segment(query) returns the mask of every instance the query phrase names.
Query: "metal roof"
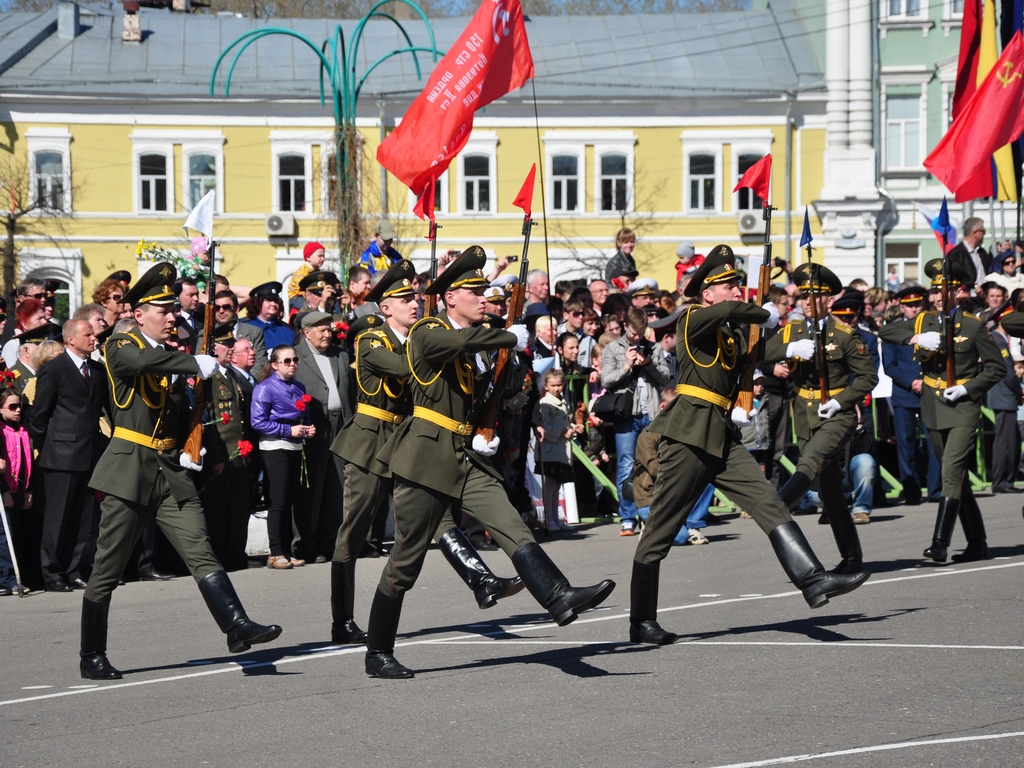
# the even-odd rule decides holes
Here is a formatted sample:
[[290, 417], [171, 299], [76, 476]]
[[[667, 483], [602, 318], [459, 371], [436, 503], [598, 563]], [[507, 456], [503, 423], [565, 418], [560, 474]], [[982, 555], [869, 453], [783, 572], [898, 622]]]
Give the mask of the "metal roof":
[[[772, 3], [768, 9], [717, 13], [579, 17], [532, 17], [526, 25], [535, 62], [537, 98], [556, 101], [675, 101], [702, 98], [718, 100], [771, 98], [787, 91], [824, 90], [824, 73], [802, 20], [788, 3]], [[56, 12], [0, 14], [0, 92], [10, 96], [38, 94], [154, 100], [208, 97], [211, 71], [218, 55], [240, 35], [264, 27], [283, 27], [304, 34], [318, 46], [341, 24], [347, 45], [357, 22], [322, 19], [254, 19], [142, 9], [139, 14], [143, 43], [121, 42], [122, 10], [81, 5], [82, 32], [73, 40], [57, 37]], [[309, 100], [318, 97], [319, 60], [298, 40], [280, 35], [260, 39], [241, 56], [232, 79], [232, 98]], [[409, 100], [424, 87], [408, 54], [392, 58], [374, 71], [363, 88], [363, 95], [387, 94], [390, 101]], [[373, 20], [365, 26], [357, 72], [362, 72], [383, 53], [406, 45], [397, 26], [387, 20]], [[432, 21], [439, 49], [446, 50], [468, 24], [468, 18], [445, 18]], [[424, 25], [419, 19], [402, 21], [416, 45], [430, 45]], [[221, 68], [216, 96], [221, 97], [229, 56]], [[434, 66], [428, 54], [419, 56], [425, 76]], [[510, 101], [522, 100], [524, 94], [512, 94]]]

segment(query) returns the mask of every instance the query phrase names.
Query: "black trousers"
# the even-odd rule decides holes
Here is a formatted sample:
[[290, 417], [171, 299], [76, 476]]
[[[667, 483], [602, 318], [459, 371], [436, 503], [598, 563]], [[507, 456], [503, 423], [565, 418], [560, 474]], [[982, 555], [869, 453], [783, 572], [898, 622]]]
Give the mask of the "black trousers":
[[989, 479], [993, 486], [1003, 486], [1012, 484], [1016, 478], [1017, 467], [1020, 459], [1021, 442], [1017, 427], [1016, 412], [995, 410], [995, 431], [992, 449], [992, 471]]
[[210, 475], [200, 494], [200, 498], [207, 524], [208, 535], [215, 555], [229, 571], [246, 569], [247, 565], [246, 546], [250, 508], [250, 489], [248, 468], [244, 466], [235, 466], [230, 462], [226, 462], [220, 475]]
[[301, 484], [300, 479], [302, 452], [280, 449], [264, 451], [262, 455], [267, 486], [268, 506], [267, 524], [271, 556], [292, 557], [293, 521], [300, 540], [309, 537], [309, 507], [298, 503]]
[[88, 577], [93, 555], [89, 545], [95, 507], [95, 493], [87, 486], [92, 472], [77, 472], [43, 469], [46, 491], [40, 551], [41, 568], [44, 580], [48, 583], [53, 582], [65, 575], [70, 579], [79, 578], [84, 580]]

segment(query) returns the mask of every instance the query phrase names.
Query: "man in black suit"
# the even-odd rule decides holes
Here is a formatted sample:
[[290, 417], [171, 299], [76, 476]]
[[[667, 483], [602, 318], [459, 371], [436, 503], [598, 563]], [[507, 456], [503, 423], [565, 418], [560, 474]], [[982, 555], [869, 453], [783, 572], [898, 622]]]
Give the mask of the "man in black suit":
[[949, 257], [952, 262], [961, 264], [970, 276], [968, 283], [978, 285], [988, 273], [991, 265], [992, 257], [982, 246], [986, 232], [984, 222], [979, 217], [969, 217], [964, 221], [962, 240], [949, 251]]
[[309, 464], [309, 487], [301, 488], [299, 506], [308, 510], [313, 541], [297, 542], [298, 556], [323, 563], [331, 560], [342, 517], [342, 482], [344, 461], [328, 450], [341, 428], [353, 414], [353, 394], [350, 382], [350, 358], [345, 351], [331, 344], [333, 316], [315, 310], [304, 315], [301, 321], [302, 338], [295, 343], [298, 360], [295, 376], [313, 399], [309, 406], [310, 422], [316, 429], [316, 437], [308, 440], [306, 453]]
[[189, 353], [198, 352], [199, 340], [203, 334], [204, 324], [204, 319], [199, 307], [199, 290], [195, 281], [190, 278], [181, 278], [173, 286], [180, 308], [178, 312], [177, 329], [177, 335], [188, 348]]
[[99, 427], [100, 416], [107, 408], [107, 383], [104, 368], [90, 358], [96, 343], [92, 328], [88, 320], [68, 320], [63, 327], [65, 351], [40, 369], [37, 376], [35, 400], [29, 416], [28, 427], [39, 454], [38, 465], [44, 472], [46, 492], [41, 549], [41, 564], [46, 590], [69, 593], [73, 588], [85, 589], [92, 556], [87, 547], [94, 511], [95, 497], [88, 485], [92, 471], [107, 442]]

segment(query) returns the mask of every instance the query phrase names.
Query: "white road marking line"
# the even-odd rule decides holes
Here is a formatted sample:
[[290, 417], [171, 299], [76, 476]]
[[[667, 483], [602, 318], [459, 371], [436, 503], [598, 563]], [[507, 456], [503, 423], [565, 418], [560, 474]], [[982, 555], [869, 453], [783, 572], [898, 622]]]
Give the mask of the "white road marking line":
[[721, 597], [721, 594], [701, 594], [697, 597], [704, 598], [716, 598]]
[[740, 597], [750, 598], [755, 597], [760, 597], [764, 596], [760, 593], [753, 593], [749, 594], [741, 594]]
[[[255, 668], [288, 664], [312, 658], [323, 658], [364, 652], [364, 646], [340, 648], [325, 646], [331, 650], [285, 658], [270, 662], [226, 662], [227, 666], [188, 674], [100, 686], [69, 686], [69, 690], [56, 693], [0, 701], [1, 706], [55, 698], [95, 691], [108, 691], [157, 683], [170, 682]], [[868, 581], [865, 586], [869, 586], [944, 575], [969, 574], [977, 572], [1024, 566], [1024, 561], [1001, 565], [977, 567], [958, 571], [944, 569], [920, 575]], [[756, 600], [772, 599], [802, 595], [796, 590], [756, 597], [738, 597], [664, 608], [658, 608], [661, 613]], [[479, 636], [484, 638], [531, 630], [556, 628], [555, 622], [543, 622], [505, 627]], [[457, 642], [466, 635], [459, 635], [448, 638], [435, 638], [396, 643], [396, 648], [420, 645]], [[575, 624], [579, 625], [628, 618], [629, 612], [576, 620]], [[682, 645], [697, 644], [704, 641], [693, 641]], [[853, 643], [835, 643], [835, 645], [850, 645]], [[578, 645], [589, 644], [584, 642], [570, 643]], [[814, 645], [826, 645], [826, 643], [810, 643]], [[953, 646], [936, 646], [942, 648], [953, 648]]]
[[[682, 640], [673, 645], [680, 646], [768, 646], [793, 647], [836, 647], [918, 649], [1024, 651], [1024, 646], [1002, 646], [943, 644], [923, 644], [847, 641], [695, 641]], [[607, 645], [626, 644], [626, 640], [596, 641], [566, 641], [519, 639], [485, 640], [449, 638], [435, 642], [450, 645], [492, 645], [498, 643], [505, 645]]]
[[718, 766], [714, 768], [754, 768], [833, 757], [936, 745], [1011, 738], [1024, 736], [1024, 731], [1004, 733], [904, 742], [885, 744], [821, 753], [788, 756], [759, 761], [732, 764], [723, 766]]
[[21, 688], [24, 690], [34, 690], [49, 689], [54, 687], [51, 685], [37, 685], [33, 686], [25, 686]]

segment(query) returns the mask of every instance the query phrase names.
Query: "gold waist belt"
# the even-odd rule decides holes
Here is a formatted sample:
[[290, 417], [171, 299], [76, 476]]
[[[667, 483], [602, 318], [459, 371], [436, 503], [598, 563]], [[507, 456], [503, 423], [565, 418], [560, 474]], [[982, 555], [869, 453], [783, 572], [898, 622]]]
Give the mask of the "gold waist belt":
[[467, 423], [461, 423], [451, 418], [425, 407], [419, 406], [414, 406], [413, 411], [413, 417], [421, 418], [462, 436], [469, 436], [473, 434], [474, 430], [474, 426]]
[[[802, 398], [809, 400], [819, 399], [820, 395], [820, 389], [816, 388], [815, 389], [799, 388], [796, 391], [796, 395]], [[828, 396], [831, 398], [843, 392], [846, 387], [839, 387], [828, 390]]]
[[113, 433], [113, 438], [119, 438], [138, 445], [159, 451], [169, 450], [176, 447], [176, 439], [172, 438], [159, 439], [155, 439], [147, 435], [122, 427], [115, 427]]
[[677, 394], [696, 398], [713, 404], [727, 410], [731, 408], [732, 404], [728, 398], [706, 390], [693, 386], [685, 384], [677, 384], [675, 390]]
[[[924, 385], [934, 389], [943, 390], [947, 387], [945, 379], [941, 379], [928, 376], [923, 376], [923, 381]], [[955, 380], [957, 385], [964, 385], [972, 379], [969, 378]]]
[[393, 424], [399, 424], [405, 419], [405, 415], [395, 414], [368, 404], [360, 403], [356, 403], [356, 412], [383, 421]]

